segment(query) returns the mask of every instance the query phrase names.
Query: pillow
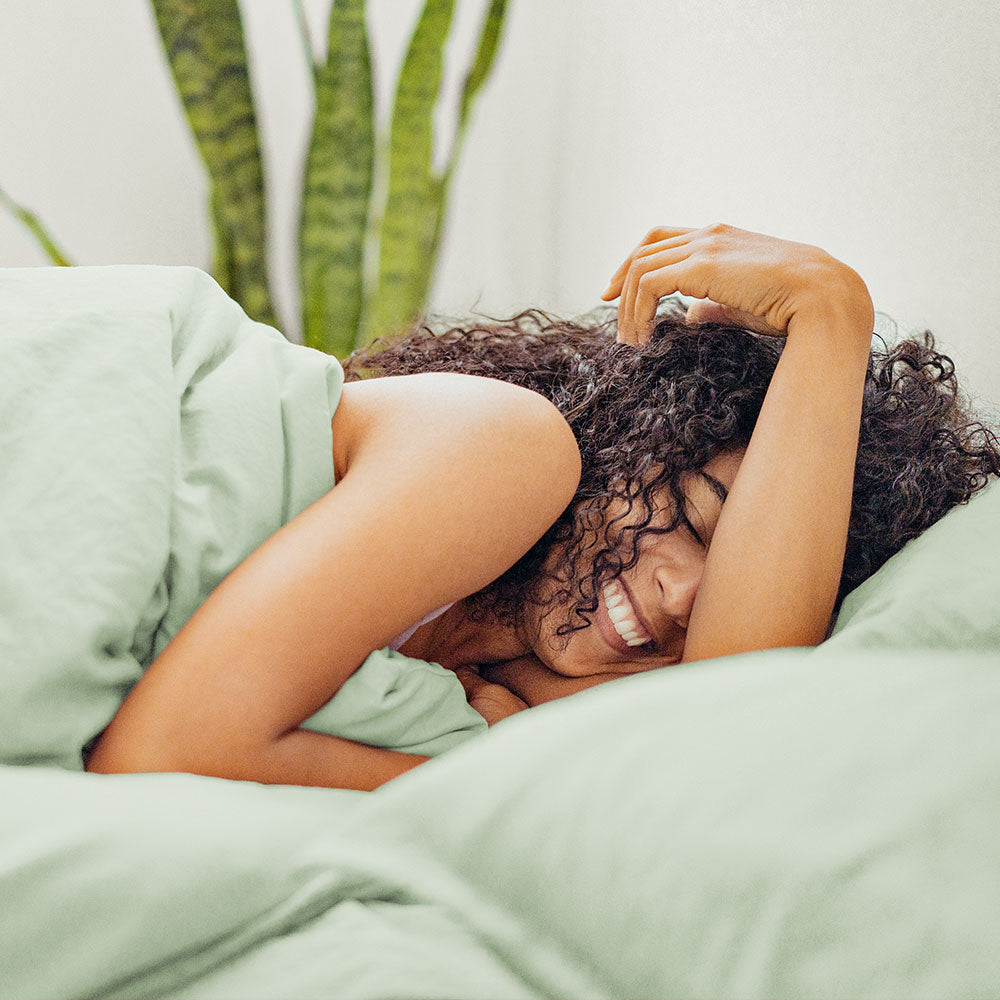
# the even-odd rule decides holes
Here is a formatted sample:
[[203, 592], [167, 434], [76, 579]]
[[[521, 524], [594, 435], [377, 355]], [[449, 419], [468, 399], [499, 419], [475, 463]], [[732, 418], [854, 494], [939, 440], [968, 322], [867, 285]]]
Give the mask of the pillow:
[[904, 547], [874, 574], [845, 598], [831, 638], [816, 651], [820, 654], [862, 649], [928, 648], [939, 649], [967, 648], [996, 653], [1000, 650], [1000, 481], [994, 480], [964, 505], [952, 509], [946, 516]]
[[[740, 656], [628, 677], [511, 717], [493, 727], [487, 736], [406, 774], [373, 794], [355, 834], [377, 844], [388, 837], [402, 850], [416, 842], [430, 862], [464, 879], [463, 918], [524, 978], [537, 982], [546, 969], [575, 964], [595, 996], [753, 998], [992, 997], [1000, 980], [1000, 854], [995, 847], [1000, 818], [999, 672], [997, 655], [969, 652], [852, 650], [817, 658], [792, 648]], [[568, 995], [554, 982], [546, 995]]]
[[[542, 976], [556, 954], [586, 970], [594, 995], [717, 998], [964, 997], [993, 995], [1000, 980], [1000, 855], [995, 846], [1000, 820], [1000, 640], [1000, 533], [996, 529], [1000, 490], [993, 486], [911, 543], [847, 601], [834, 637], [821, 648], [771, 650], [660, 670], [615, 681], [514, 716], [495, 726], [487, 737], [399, 778], [371, 797], [365, 829], [404, 844], [420, 843], [436, 862], [460, 874], [471, 887], [466, 915], [522, 976]], [[519, 933], [503, 936], [497, 908], [518, 921]]]

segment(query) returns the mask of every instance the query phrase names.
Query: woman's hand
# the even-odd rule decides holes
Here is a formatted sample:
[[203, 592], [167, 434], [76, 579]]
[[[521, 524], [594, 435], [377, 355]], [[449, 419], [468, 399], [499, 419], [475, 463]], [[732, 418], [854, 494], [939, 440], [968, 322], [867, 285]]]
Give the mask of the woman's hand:
[[660, 298], [677, 292], [707, 302], [694, 302], [688, 311], [689, 322], [720, 321], [775, 335], [789, 334], [795, 317], [837, 299], [869, 334], [874, 322], [874, 310], [865, 284], [856, 272], [816, 246], [783, 240], [718, 223], [704, 228], [660, 227], [652, 229], [618, 268], [602, 298], [609, 301], [620, 296], [618, 311], [618, 342], [638, 344], [648, 342]]
[[507, 688], [499, 684], [490, 682], [482, 678], [472, 667], [460, 667], [455, 670], [456, 675], [463, 685], [469, 705], [483, 717], [489, 726], [511, 715], [528, 708], [528, 704]]

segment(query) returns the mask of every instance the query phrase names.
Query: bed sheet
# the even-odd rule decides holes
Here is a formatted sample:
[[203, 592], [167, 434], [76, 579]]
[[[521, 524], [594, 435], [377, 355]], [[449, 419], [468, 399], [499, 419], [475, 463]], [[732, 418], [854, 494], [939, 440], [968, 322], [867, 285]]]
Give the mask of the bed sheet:
[[[0, 454], [4, 455], [0, 513], [4, 557], [0, 563], [0, 661], [4, 669], [0, 716], [0, 762], [81, 769], [83, 749], [102, 731], [141, 674], [223, 578], [280, 527], [334, 486], [331, 421], [344, 379], [340, 363], [329, 355], [287, 342], [277, 331], [254, 321], [204, 272], [190, 267], [113, 266], [99, 267], [0, 269]], [[373, 653], [338, 696], [306, 723], [311, 729], [432, 756], [485, 731], [485, 721], [467, 705], [463, 687], [451, 673], [383, 649]], [[340, 609], [330, 609], [332, 628]]]

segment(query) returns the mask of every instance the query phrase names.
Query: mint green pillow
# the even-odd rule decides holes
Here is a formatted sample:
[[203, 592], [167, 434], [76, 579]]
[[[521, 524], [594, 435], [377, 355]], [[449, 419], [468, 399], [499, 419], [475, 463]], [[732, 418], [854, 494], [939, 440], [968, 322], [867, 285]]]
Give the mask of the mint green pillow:
[[[846, 602], [834, 637], [820, 648], [773, 650], [664, 669], [613, 682], [512, 717], [494, 727], [487, 737], [400, 778], [372, 797], [368, 822], [402, 845], [420, 843], [438, 864], [459, 874], [471, 887], [470, 917], [511, 965], [540, 982], [547, 969], [571, 963], [586, 977], [588, 994], [613, 997], [814, 998], [963, 998], [995, 995], [1000, 978], [1000, 852], [995, 844], [1000, 821], [1000, 565], [1000, 490], [994, 485], [910, 544]], [[558, 979], [546, 987], [560, 996]]]
[[992, 997], [1000, 980], [1000, 853], [996, 844], [1000, 820], [1000, 658], [991, 653], [927, 651], [848, 651], [819, 658], [791, 648], [662, 670], [617, 681], [501, 721], [488, 735], [405, 775], [376, 792], [356, 833], [378, 842], [391, 836], [401, 850], [417, 842], [428, 859], [466, 882], [464, 919], [523, 977], [537, 983], [550, 970], [574, 966], [588, 989], [567, 993], [565, 981], [549, 980], [547, 996], [702, 997], [737, 1000]]
[[832, 636], [817, 652], [825, 654], [847, 650], [917, 648], [949, 650], [961, 647], [1000, 654], [1000, 482], [994, 480], [966, 504], [959, 506], [902, 549], [877, 572], [845, 598]]

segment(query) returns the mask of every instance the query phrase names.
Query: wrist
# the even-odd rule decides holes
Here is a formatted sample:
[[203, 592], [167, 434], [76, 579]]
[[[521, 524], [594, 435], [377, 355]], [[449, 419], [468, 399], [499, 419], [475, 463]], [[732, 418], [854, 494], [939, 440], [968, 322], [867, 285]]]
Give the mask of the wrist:
[[858, 273], [843, 263], [831, 257], [827, 263], [812, 272], [806, 281], [798, 305], [788, 323], [787, 332], [789, 337], [810, 330], [822, 331], [823, 338], [828, 341], [832, 335], [841, 334], [847, 342], [863, 347], [867, 356], [874, 327], [874, 306], [866, 284]]

